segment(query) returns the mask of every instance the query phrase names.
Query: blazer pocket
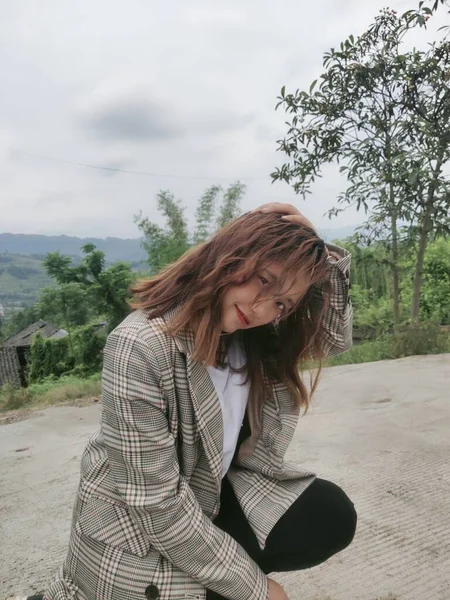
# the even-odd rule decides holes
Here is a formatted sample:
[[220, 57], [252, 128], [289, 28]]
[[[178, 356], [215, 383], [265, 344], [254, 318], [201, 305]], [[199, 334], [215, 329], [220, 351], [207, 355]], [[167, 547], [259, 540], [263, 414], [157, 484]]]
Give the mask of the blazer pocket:
[[81, 534], [110, 546], [118, 548], [142, 558], [148, 554], [151, 546], [150, 542], [141, 532], [134, 523], [127, 506], [96, 496], [91, 496], [83, 506], [76, 527]]

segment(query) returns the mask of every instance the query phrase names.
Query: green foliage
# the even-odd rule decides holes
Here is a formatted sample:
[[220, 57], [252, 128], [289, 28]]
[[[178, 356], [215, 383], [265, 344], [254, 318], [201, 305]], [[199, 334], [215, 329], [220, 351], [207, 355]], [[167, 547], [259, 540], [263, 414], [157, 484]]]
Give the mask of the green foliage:
[[0, 342], [12, 336], [34, 323], [39, 319], [39, 314], [36, 306], [17, 310], [12, 310], [8, 312], [3, 320], [0, 320]]
[[357, 364], [382, 360], [386, 360], [394, 358], [392, 351], [390, 338], [388, 336], [384, 336], [376, 340], [367, 340], [353, 346], [346, 352], [335, 356], [326, 360], [325, 366], [336, 366], [350, 364]]
[[40, 270], [36, 268], [32, 267], [28, 267], [15, 265], [11, 265], [6, 268], [7, 273], [14, 277], [18, 279], [25, 280], [31, 276], [40, 274]]
[[393, 337], [392, 344], [392, 351], [395, 358], [424, 354], [437, 354], [446, 352], [450, 350], [449, 335], [441, 331], [439, 324], [432, 322], [411, 322], [401, 326]]
[[56, 340], [52, 339], [44, 340], [41, 335], [36, 336], [31, 347], [29, 379], [30, 384], [41, 382], [49, 378], [57, 378], [65, 375], [87, 376], [100, 371], [102, 367], [103, 355], [103, 350], [106, 340], [106, 332], [97, 332], [93, 326], [83, 326], [73, 331], [72, 338], [66, 337]]
[[98, 398], [100, 394], [101, 382], [101, 377], [99, 373], [88, 377], [64, 376], [59, 378], [49, 377], [39, 383], [32, 384], [27, 388], [16, 388], [7, 385], [0, 388], [0, 411], [5, 411], [24, 408], [30, 408], [47, 406], [74, 401], [78, 401], [85, 398]]
[[49, 321], [58, 326], [65, 328], [69, 331], [74, 327], [86, 324], [91, 316], [91, 308], [90, 297], [84, 285], [74, 282], [64, 283], [56, 287], [42, 289], [39, 298], [37, 305], [37, 311], [41, 318]]
[[396, 334], [385, 334], [374, 340], [367, 340], [355, 345], [348, 351], [326, 360], [325, 366], [336, 366], [350, 364], [355, 364], [394, 359], [410, 356], [430, 354], [450, 353], [450, 334], [441, 331], [435, 323], [429, 322], [421, 324], [416, 323], [403, 325]]
[[77, 329], [73, 336], [73, 341], [74, 353], [76, 361], [76, 366], [71, 372], [75, 374], [89, 374], [98, 372], [102, 369], [103, 355], [103, 351], [106, 341], [106, 334], [97, 333], [93, 327], [88, 326]]
[[[391, 306], [392, 287], [389, 275], [389, 263], [388, 254], [383, 243], [378, 242], [369, 246], [359, 246], [352, 240], [335, 242], [348, 249], [352, 254], [351, 292], [354, 309], [354, 327], [372, 338], [386, 332], [392, 332], [394, 325]], [[421, 321], [433, 320], [442, 325], [450, 324], [450, 238], [441, 237], [431, 242], [426, 250], [423, 268], [422, 300], [420, 314]], [[400, 299], [400, 322], [407, 322], [409, 318], [409, 307], [411, 303], [414, 273], [414, 255], [406, 245], [400, 247], [399, 272], [401, 276]]]
[[[400, 320], [400, 256], [403, 240], [409, 243], [409, 253], [414, 252], [414, 279], [410, 310], [413, 319], [419, 314], [424, 254], [431, 235], [447, 235], [450, 231], [450, 179], [448, 167], [450, 163], [450, 138], [447, 133], [450, 116], [450, 96], [448, 92], [448, 75], [450, 68], [450, 43], [445, 39], [431, 44], [426, 51], [405, 51], [404, 43], [411, 27], [424, 23], [433, 11], [422, 3], [417, 19], [397, 15], [395, 11], [384, 9], [365, 33], [356, 38], [352, 36], [324, 55], [324, 71], [320, 77], [320, 83], [313, 82], [308, 91], [300, 90], [288, 94], [283, 86], [278, 103], [291, 118], [285, 139], [278, 143], [289, 160], [272, 174], [274, 180], [280, 179], [292, 184], [295, 190], [305, 196], [326, 163], [336, 162], [347, 181], [347, 187], [338, 198], [338, 207], [334, 207], [328, 215], [334, 216], [350, 205], [371, 214], [359, 236], [367, 243], [372, 238], [385, 240], [388, 253], [393, 305], [393, 319], [396, 325]], [[408, 225], [404, 234], [399, 230], [399, 222]]]
[[[429, 244], [425, 254], [423, 268], [423, 279], [420, 312], [420, 320], [434, 320], [443, 325], [450, 325], [450, 238], [441, 237]], [[402, 294], [405, 303], [410, 304], [412, 296], [413, 260], [408, 254], [403, 259], [405, 275], [402, 290]]]
[[30, 401], [30, 395], [27, 388], [22, 388], [18, 387], [8, 384], [6, 384], [0, 388], [0, 411], [16, 410], [25, 407]]
[[[185, 253], [192, 245], [203, 242], [219, 228], [223, 227], [226, 223], [240, 215], [240, 201], [245, 192], [246, 186], [237, 181], [224, 191], [220, 186], [212, 186], [205, 191], [199, 202], [196, 213], [196, 223], [193, 234], [191, 236], [185, 214], [185, 207], [168, 191], [162, 191], [157, 195], [158, 209], [165, 219], [165, 226], [161, 227], [141, 214], [135, 216], [135, 222], [143, 235], [143, 245], [148, 254], [148, 260], [152, 273], [157, 273], [168, 264], [173, 263]], [[222, 193], [222, 199], [218, 198]]]
[[222, 190], [221, 186], [214, 185], [207, 189], [204, 193], [199, 202], [196, 213], [196, 225], [193, 238], [196, 245], [203, 242], [211, 236], [213, 232], [213, 227], [216, 209], [219, 195]]
[[224, 194], [223, 200], [217, 220], [217, 229], [223, 228], [226, 224], [239, 216], [240, 210], [240, 201], [246, 190], [246, 186], [237, 181], [227, 189]]
[[164, 217], [167, 225], [164, 229], [140, 214], [135, 217], [135, 222], [143, 234], [144, 238], [143, 245], [149, 256], [149, 262], [153, 272], [157, 272], [167, 264], [173, 262], [186, 251], [189, 247], [187, 223], [184, 214], [184, 208], [179, 201], [175, 200], [174, 195], [168, 191], [160, 191], [157, 196], [157, 203], [158, 209]]
[[54, 340], [52, 339], [44, 339], [38, 333], [33, 340], [30, 352], [30, 362], [29, 379], [30, 383], [35, 383], [41, 381], [50, 376], [54, 376], [59, 377], [65, 373], [69, 372], [75, 365], [75, 360], [70, 350], [70, 343], [68, 337]]
[[369, 337], [373, 337], [387, 331], [391, 331], [393, 327], [392, 308], [390, 299], [387, 297], [377, 297], [373, 290], [361, 288], [358, 284], [352, 285], [352, 300], [354, 308], [354, 327], [363, 331]]
[[[106, 318], [111, 330], [129, 314], [128, 302], [130, 285], [135, 279], [135, 275], [128, 263], [119, 262], [107, 268], [106, 267], [104, 252], [97, 250], [93, 244], [86, 244], [83, 248], [84, 258], [80, 264], [74, 265], [71, 258], [63, 256], [59, 252], [49, 253], [44, 262], [45, 267], [48, 273], [59, 286], [60, 293], [65, 297], [64, 302], [60, 303], [62, 314], [64, 313], [63, 307], [65, 303], [67, 313], [70, 305], [78, 323], [86, 323], [88, 317], [97, 316]], [[74, 309], [77, 296], [79, 304], [78, 311]], [[68, 327], [70, 323], [67, 315]]]

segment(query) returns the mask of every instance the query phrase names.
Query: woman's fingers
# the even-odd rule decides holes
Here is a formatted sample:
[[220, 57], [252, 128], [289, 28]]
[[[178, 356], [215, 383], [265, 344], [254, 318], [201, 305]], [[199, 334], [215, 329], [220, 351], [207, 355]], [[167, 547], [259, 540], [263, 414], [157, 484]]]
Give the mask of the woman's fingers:
[[296, 207], [291, 204], [274, 202], [272, 203], [267, 203], [257, 208], [252, 212], [273, 212], [282, 214], [291, 215], [301, 214]]
[[268, 203], [261, 206], [252, 212], [272, 213], [271, 212], [283, 215], [282, 219], [288, 221], [296, 223], [302, 226], [312, 228], [315, 232], [315, 228], [311, 222], [292, 204], [284, 203], [272, 202], [274, 203]]

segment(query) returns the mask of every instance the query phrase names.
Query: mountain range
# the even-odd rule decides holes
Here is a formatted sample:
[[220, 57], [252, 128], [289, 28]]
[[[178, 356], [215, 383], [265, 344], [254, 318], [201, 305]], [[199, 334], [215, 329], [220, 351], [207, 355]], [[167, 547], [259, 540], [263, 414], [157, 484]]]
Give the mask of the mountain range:
[[142, 249], [140, 238], [124, 239], [111, 237], [105, 238], [81, 238], [64, 235], [56, 236], [49, 236], [34, 234], [22, 234], [0, 233], [0, 254], [5, 253], [44, 257], [49, 252], [59, 251], [65, 255], [75, 257], [83, 255], [81, 248], [86, 244], [93, 244], [100, 250], [104, 251], [107, 262], [111, 263], [121, 261], [125, 261], [133, 263], [139, 263], [146, 259], [146, 252]]
[[[134, 263], [140, 263], [146, 260], [146, 252], [142, 247], [140, 238], [123, 239], [114, 237], [100, 238], [81, 238], [64, 235], [56, 236], [50, 236], [34, 234], [22, 234], [0, 233], [0, 254], [5, 253], [39, 257], [43, 258], [49, 252], [59, 251], [63, 254], [75, 257], [83, 256], [81, 249], [85, 244], [93, 244], [100, 250], [104, 251], [108, 263], [123, 261]], [[326, 241], [331, 241], [348, 237], [355, 231], [353, 226], [332, 229], [321, 229], [320, 232]]]

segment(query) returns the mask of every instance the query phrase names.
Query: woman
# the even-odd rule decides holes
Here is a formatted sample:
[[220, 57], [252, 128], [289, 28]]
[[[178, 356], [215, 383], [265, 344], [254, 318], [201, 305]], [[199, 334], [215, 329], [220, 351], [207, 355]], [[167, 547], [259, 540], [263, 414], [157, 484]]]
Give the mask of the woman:
[[348, 545], [355, 534], [356, 514], [352, 503], [338, 486], [282, 462], [301, 409], [306, 409], [318, 377], [309, 392], [298, 368], [308, 360], [343, 351], [351, 345], [351, 306], [348, 297], [349, 254], [321, 241], [309, 221], [292, 206], [274, 203], [239, 218], [152, 279], [136, 284], [132, 314], [109, 335], [104, 356], [101, 429], [89, 442], [84, 453], [67, 558], [60, 572], [44, 595], [45, 600], [179, 600], [183, 599], [286, 600], [284, 589], [267, 575], [272, 572], [302, 569], [317, 565]]

